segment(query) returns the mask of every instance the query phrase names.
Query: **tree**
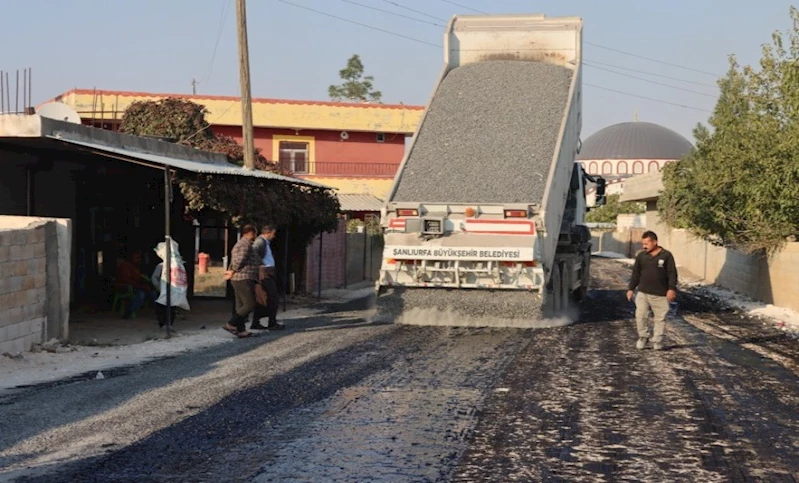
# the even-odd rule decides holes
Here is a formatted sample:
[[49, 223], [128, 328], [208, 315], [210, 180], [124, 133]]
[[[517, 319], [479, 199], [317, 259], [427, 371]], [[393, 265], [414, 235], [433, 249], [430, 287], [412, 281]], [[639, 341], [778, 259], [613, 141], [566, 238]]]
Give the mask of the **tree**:
[[[124, 112], [120, 129], [124, 133], [142, 136], [154, 136], [166, 138], [167, 140], [199, 149], [226, 154], [231, 162], [243, 166], [243, 147], [231, 137], [214, 133], [206, 119], [208, 112], [205, 107], [184, 99], [176, 98], [167, 98], [159, 101], [138, 101], [131, 104]], [[256, 168], [285, 175], [292, 176], [290, 171], [281, 170], [276, 164], [268, 162], [259, 149], [255, 148]]]
[[380, 102], [382, 97], [382, 93], [373, 89], [373, 76], [363, 76], [364, 72], [364, 67], [358, 54], [354, 54], [347, 62], [346, 67], [339, 71], [339, 76], [344, 82], [340, 85], [331, 85], [328, 90], [329, 96], [332, 100], [337, 101], [347, 100], [354, 102], [363, 102], [367, 101]]
[[619, 202], [620, 195], [616, 194], [612, 194], [607, 196], [605, 205], [591, 209], [586, 216], [586, 221], [594, 223], [616, 223], [618, 214], [640, 214], [645, 212], [645, 204], [634, 202]]
[[776, 250], [789, 238], [799, 234], [799, 63], [799, 11], [791, 7], [792, 30], [786, 33], [774, 32], [771, 45], [764, 46], [758, 70], [750, 66], [741, 67], [732, 55], [727, 75], [719, 81], [720, 95], [709, 121], [710, 128], [700, 124], [695, 128], [696, 149], [679, 162], [667, 165], [663, 172], [664, 191], [659, 201], [659, 209], [664, 220], [673, 226], [685, 228], [715, 244], [737, 248], [743, 251], [767, 253]]
[[[305, 246], [313, 237], [322, 232], [333, 232], [338, 226], [339, 202], [331, 190], [259, 178], [179, 172], [176, 180], [185, 199], [187, 215], [197, 216], [208, 210], [220, 212], [228, 216], [234, 224], [253, 223], [259, 225], [268, 223], [291, 228], [291, 243], [297, 246]], [[242, 166], [244, 157], [243, 146], [230, 137], [215, 134], [206, 119], [207, 111], [204, 106], [180, 98], [168, 98], [158, 101], [142, 101], [133, 103], [124, 113], [120, 128], [122, 132], [135, 135], [164, 137], [172, 141], [199, 149], [225, 154], [229, 161]], [[287, 176], [294, 176], [270, 162], [256, 148], [256, 168]]]

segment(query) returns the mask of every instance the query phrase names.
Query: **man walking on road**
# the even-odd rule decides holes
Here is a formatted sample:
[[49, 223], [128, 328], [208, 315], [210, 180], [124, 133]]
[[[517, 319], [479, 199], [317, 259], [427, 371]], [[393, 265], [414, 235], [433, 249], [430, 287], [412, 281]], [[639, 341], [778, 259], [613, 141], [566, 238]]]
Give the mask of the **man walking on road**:
[[[265, 307], [259, 304], [256, 306], [253, 323], [250, 328], [258, 330], [281, 330], [285, 328], [283, 324], [276, 322], [276, 316], [278, 308], [278, 292], [276, 282], [276, 271], [275, 262], [271, 247], [271, 242], [276, 236], [276, 229], [270, 225], [265, 225], [262, 229], [262, 234], [253, 242], [253, 248], [257, 256], [261, 261], [261, 270], [262, 274], [259, 278], [259, 282], [267, 296]], [[268, 317], [268, 325], [265, 327], [260, 324], [260, 319], [264, 317]]]
[[253, 250], [252, 245], [257, 233], [255, 227], [251, 225], [244, 225], [242, 232], [242, 236], [232, 249], [232, 259], [228, 270], [225, 274], [225, 278], [230, 280], [235, 293], [236, 310], [230, 321], [222, 328], [240, 338], [250, 337], [253, 333], [246, 331], [246, 319], [256, 306], [254, 287], [258, 279], [258, 272], [260, 261]]
[[[654, 315], [654, 328], [652, 340], [654, 350], [662, 350], [666, 316], [669, 310], [669, 303], [675, 301], [678, 276], [675, 260], [672, 254], [658, 245], [657, 235], [651, 231], [645, 231], [642, 237], [642, 243], [644, 250], [636, 256], [627, 293], [627, 300], [632, 301], [635, 296], [637, 330], [638, 334], [637, 349], [641, 350], [645, 348], [649, 338], [647, 323], [650, 308]], [[635, 295], [636, 288], [639, 292]]]

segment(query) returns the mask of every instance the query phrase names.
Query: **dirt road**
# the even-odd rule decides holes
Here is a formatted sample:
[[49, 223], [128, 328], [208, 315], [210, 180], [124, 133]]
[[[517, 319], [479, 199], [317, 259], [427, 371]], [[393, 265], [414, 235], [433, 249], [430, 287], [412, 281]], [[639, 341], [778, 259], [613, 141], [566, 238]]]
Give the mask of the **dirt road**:
[[680, 317], [669, 322], [666, 352], [636, 351], [632, 305], [623, 302], [622, 289], [630, 268], [616, 261], [597, 259], [593, 265], [595, 289], [582, 305], [582, 322], [568, 327], [534, 330], [486, 330], [368, 324], [369, 301], [356, 301], [293, 324], [290, 330], [111, 373], [104, 380], [80, 379], [67, 384], [40, 386], [0, 400], [0, 480], [30, 481], [630, 481], [796, 481], [799, 477], [799, 388], [796, 363], [799, 358], [799, 341], [720, 307], [712, 300], [681, 295]]

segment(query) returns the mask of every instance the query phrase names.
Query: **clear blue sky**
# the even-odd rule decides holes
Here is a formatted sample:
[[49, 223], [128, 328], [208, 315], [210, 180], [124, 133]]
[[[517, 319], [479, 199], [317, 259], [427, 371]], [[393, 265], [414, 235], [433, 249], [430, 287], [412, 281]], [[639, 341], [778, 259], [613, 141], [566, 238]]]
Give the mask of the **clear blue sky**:
[[[198, 94], [239, 95], [234, 0], [3, 0], [2, 7], [3, 26], [0, 30], [0, 69], [10, 72], [32, 66], [34, 105], [74, 87], [191, 94], [191, 78], [199, 80]], [[789, 1], [701, 0], [641, 1], [623, 0], [457, 0], [462, 5], [492, 13], [543, 13], [550, 16], [573, 15], [584, 17], [585, 63], [598, 62], [628, 69], [623, 73], [711, 95], [700, 95], [585, 66], [584, 82], [623, 92], [702, 109], [713, 109], [716, 90], [714, 76], [652, 62], [598, 47], [608, 47], [712, 73], [725, 74], [728, 54], [735, 53], [743, 63], [757, 63], [762, 43], [769, 43], [771, 31], [789, 27]], [[329, 84], [339, 81], [337, 74], [352, 53], [359, 53], [387, 103], [425, 104], [442, 63], [443, 50], [271, 0], [248, 0], [248, 22], [253, 96], [325, 101]], [[583, 139], [606, 125], [632, 120], [636, 110], [640, 120], [660, 123], [690, 138], [695, 123], [706, 120], [708, 113], [637, 98], [585, 86]], [[410, 20], [338, 0], [288, 0], [293, 3], [435, 44], [442, 43], [443, 27]], [[475, 13], [441, 0], [352, 0], [362, 4], [436, 23], [457, 13]], [[710, 85], [707, 86], [652, 76], [648, 72]], [[414, 9], [430, 16], [401, 9], [398, 5]]]

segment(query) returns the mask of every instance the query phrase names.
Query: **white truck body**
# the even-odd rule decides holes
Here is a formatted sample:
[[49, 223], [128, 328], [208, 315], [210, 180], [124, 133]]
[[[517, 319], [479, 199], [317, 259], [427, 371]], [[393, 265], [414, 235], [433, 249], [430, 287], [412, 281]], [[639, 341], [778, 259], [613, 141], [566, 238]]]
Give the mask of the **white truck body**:
[[[574, 240], [575, 228], [582, 224], [585, 211], [585, 174], [575, 160], [580, 145], [582, 93], [582, 20], [576, 17], [548, 18], [542, 15], [480, 15], [453, 17], [448, 24], [445, 36], [445, 62], [423, 116], [396, 176], [389, 196], [381, 214], [385, 245], [380, 275], [376, 285], [379, 294], [388, 287], [488, 289], [523, 290], [546, 294], [554, 270], [568, 287], [554, 289], [563, 293], [577, 291], [587, 285], [590, 256], [590, 238], [586, 256], [585, 238]], [[408, 202], [393, 201], [405, 168], [439, 85], [449, 71], [463, 65], [487, 60], [512, 60], [553, 63], [573, 70], [567, 103], [564, 107], [557, 144], [547, 176], [542, 203], [487, 204]], [[543, 173], [529, 182], [542, 182]]]

